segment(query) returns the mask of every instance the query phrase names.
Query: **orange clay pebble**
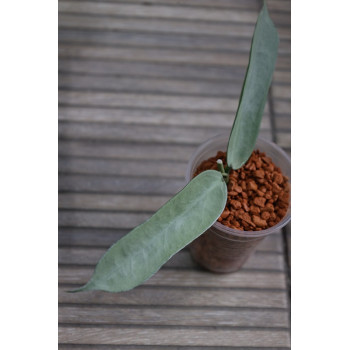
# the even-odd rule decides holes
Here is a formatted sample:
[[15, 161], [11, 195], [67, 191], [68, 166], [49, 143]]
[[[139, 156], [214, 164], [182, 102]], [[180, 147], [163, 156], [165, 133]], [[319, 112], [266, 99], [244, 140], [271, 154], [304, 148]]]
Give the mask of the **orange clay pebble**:
[[248, 185], [248, 189], [251, 190], [255, 191], [259, 188], [258, 187], [254, 180], [249, 180]]
[[233, 200], [229, 203], [233, 206], [234, 209], [240, 209], [242, 206], [241, 202], [237, 200]]
[[234, 190], [238, 193], [242, 193], [242, 187], [237, 185], [237, 186], [234, 187]]
[[261, 218], [264, 220], [268, 220], [270, 218], [271, 214], [267, 211], [263, 211], [261, 215]]
[[254, 205], [253, 204], [250, 208], [250, 212], [253, 214], [258, 215], [260, 212], [260, 208]]
[[255, 197], [253, 201], [254, 204], [258, 206], [263, 207], [265, 206], [266, 198], [260, 197]]
[[257, 224], [255, 225], [262, 228], [267, 226], [267, 224], [266, 220], [261, 219], [259, 216], [253, 215], [253, 220], [254, 224]]
[[271, 203], [267, 203], [265, 207], [264, 208], [265, 211], [272, 212], [274, 211], [274, 205]]
[[280, 173], [276, 173], [278, 172], [274, 173], [274, 175], [273, 179], [275, 183], [279, 185], [283, 183], [283, 175]]
[[255, 177], [263, 179], [265, 175], [265, 174], [264, 170], [256, 170], [254, 173], [254, 175]]
[[229, 216], [230, 212], [228, 210], [224, 210], [224, 211], [221, 215], [222, 218], [225, 219]]
[[245, 211], [248, 212], [249, 211], [249, 207], [246, 202], [242, 202], [244, 203], [242, 204]]

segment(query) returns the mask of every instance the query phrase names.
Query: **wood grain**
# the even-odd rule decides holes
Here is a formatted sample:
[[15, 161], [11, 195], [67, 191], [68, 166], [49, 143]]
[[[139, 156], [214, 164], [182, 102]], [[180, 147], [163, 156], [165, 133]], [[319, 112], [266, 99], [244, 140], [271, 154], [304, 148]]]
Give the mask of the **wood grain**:
[[[239, 87], [243, 83], [244, 77], [246, 67], [232, 66], [207, 66], [205, 70], [195, 65], [177, 65], [169, 63], [121, 62], [123, 61], [114, 62], [112, 61], [103, 61], [88, 59], [81, 60], [72, 58], [71, 59], [59, 58], [59, 71], [83, 74], [91, 74], [125, 76], [132, 76], [144, 79], [147, 77], [160, 78], [186, 79], [191, 81], [195, 79], [215, 81], [219, 80], [224, 82], [240, 80]], [[290, 70], [275, 70], [273, 79], [275, 83], [290, 85]]]
[[[113, 123], [115, 124], [99, 123], [100, 124], [93, 123], [59, 122], [58, 127], [60, 137], [64, 139], [89, 140], [100, 140], [126, 142], [159, 143], [159, 145], [172, 143], [176, 144], [191, 145], [199, 146], [200, 144], [217, 135], [227, 133], [228, 129], [222, 126], [217, 126], [212, 128], [190, 127], [182, 126], [144, 125], [132, 125]], [[259, 134], [262, 138], [271, 139], [271, 135], [270, 130], [261, 129]]]
[[[236, 109], [238, 105], [238, 99], [215, 97], [176, 96], [172, 95], [139, 94], [131, 93], [96, 92], [94, 93], [83, 91], [60, 91], [58, 98], [60, 104], [94, 106], [117, 107], [144, 108], [179, 110], [209, 111], [228, 112], [233, 113]], [[266, 113], [268, 110], [268, 104], [265, 108]]]
[[[107, 123], [116, 123], [133, 125], [137, 124], [159, 126], [177, 126], [208, 127], [215, 128], [219, 125], [228, 129], [232, 126], [235, 111], [223, 112], [194, 111], [188, 110], [151, 109], [141, 108], [143, 109], [117, 108], [85, 107], [68, 105], [70, 106], [60, 106], [59, 117], [60, 121], [74, 122]], [[261, 129], [266, 130], [270, 127], [269, 115], [265, 113], [262, 118]], [[117, 146], [123, 146], [123, 143]]]
[[70, 193], [61, 193], [58, 197], [58, 207], [61, 209], [83, 209], [98, 210], [129, 211], [133, 212], [144, 211], [156, 211], [170, 199], [170, 196], [151, 196], [129, 195], [96, 194]]
[[[166, 286], [190, 288], [202, 287], [203, 288], [213, 288], [217, 287], [224, 288], [248, 288], [285, 290], [286, 286], [285, 274], [282, 272], [253, 272], [241, 271], [231, 274], [215, 274], [205, 271], [181, 270], [174, 270], [160, 269], [155, 275], [145, 282], [145, 285], [156, 286]], [[83, 284], [87, 282], [93, 273], [93, 267], [60, 267], [58, 275], [60, 283], [71, 284]]]
[[[187, 64], [195, 64], [205, 67], [206, 65], [227, 66], [236, 66], [247, 67], [249, 58], [249, 52], [244, 53], [236, 52], [234, 54], [225, 52], [202, 51], [204, 52], [171, 49], [153, 48], [155, 49], [145, 48], [115, 47], [103, 46], [96, 47], [92, 46], [60, 44], [58, 51], [60, 57], [83, 58], [89, 59], [112, 60], [120, 60], [132, 62], [145, 62]], [[281, 55], [277, 57], [276, 66], [277, 69], [290, 69], [290, 57]]]
[[[228, 37], [223, 35], [208, 35], [181, 33], [174, 34], [170, 33], [158, 33], [138, 32], [130, 31], [126, 32], [97, 30], [91, 29], [84, 31], [78, 30], [74, 28], [61, 28], [59, 32], [59, 38], [60, 42], [70, 44], [74, 43], [78, 45], [83, 44], [116, 46], [141, 47], [149, 47], [204, 50], [227, 51], [233, 54], [236, 52], [249, 52], [251, 44], [251, 38], [246, 38], [238, 36], [232, 36]], [[279, 47], [279, 55], [290, 54], [290, 40], [286, 39], [281, 39]]]
[[[112, 228], [114, 229], [98, 228], [81, 228], [72, 226], [68, 227], [60, 227], [59, 230], [58, 241], [60, 246], [71, 247], [100, 247], [106, 249], [116, 241], [129, 232], [129, 229]], [[282, 254], [283, 250], [282, 236], [280, 232], [267, 237], [257, 246], [257, 252], [268, 253]]]
[[58, 215], [58, 224], [61, 226], [90, 227], [111, 228], [131, 229], [139, 225], [151, 217], [151, 213], [126, 213], [112, 212], [82, 211], [60, 211]]
[[140, 195], [173, 195], [183, 188], [185, 184], [185, 180], [175, 179], [170, 179], [172, 180], [161, 178], [151, 178], [139, 177], [135, 182], [135, 178], [129, 177], [102, 176], [86, 175], [60, 175], [58, 181], [58, 188], [60, 192], [84, 192], [110, 194], [112, 193], [117, 194], [130, 194], [137, 193]]
[[131, 328], [115, 327], [70, 327], [59, 328], [59, 343], [84, 344], [102, 344], [157, 345], [207, 346], [221, 345], [219, 346], [241, 346], [282, 347], [288, 345], [290, 340], [288, 331], [252, 330], [224, 330], [220, 329], [216, 330], [204, 329], [206, 330], [194, 329], [168, 329], [135, 327]]
[[185, 314], [182, 308], [169, 308], [164, 307], [160, 308], [148, 308], [130, 307], [126, 308], [118, 307], [109, 307], [108, 309], [102, 306], [92, 306], [85, 305], [81, 306], [64, 306], [60, 308], [58, 316], [58, 322], [67, 324], [96, 325], [130, 325], [161, 326], [165, 324], [168, 326], [190, 326], [211, 327], [214, 323], [216, 326], [233, 327], [245, 327], [288, 328], [288, 315], [287, 310], [253, 310], [231, 309], [232, 310], [191, 309], [187, 308]]
[[[242, 23], [233, 23], [211, 22], [194, 21], [179, 19], [170, 21], [165, 19], [159, 18], [146, 19], [140, 18], [126, 17], [98, 16], [80, 15], [77, 13], [64, 13], [61, 11], [58, 18], [58, 22], [61, 28], [71, 28], [98, 29], [118, 31], [135, 31], [144, 32], [179, 33], [198, 34], [230, 36], [238, 36], [251, 39], [254, 29], [253, 23], [248, 24]], [[279, 27], [278, 32], [281, 39], [285, 38], [290, 39], [291, 34], [290, 27]]]
[[59, 157], [58, 164], [61, 172], [66, 173], [95, 174], [126, 176], [155, 176], [167, 178], [179, 178], [183, 179], [187, 167], [187, 163], [178, 161], [175, 164], [170, 162], [165, 161], [159, 162], [150, 160], [141, 162], [132, 160], [121, 160], [101, 159], [91, 158], [91, 159], [75, 157]]
[[188, 161], [195, 150], [197, 146], [178, 144], [162, 144], [161, 146], [158, 144], [147, 143], [141, 144], [140, 142], [136, 143], [120, 142], [113, 140], [106, 142], [106, 140], [99, 141], [89, 140], [60, 140], [58, 147], [58, 152], [61, 156], [84, 157], [93, 157], [107, 159], [117, 159], [142, 160], [155, 160], [159, 161], [163, 160], [168, 161], [172, 160], [177, 161]]
[[[158, 4], [170, 6], [175, 6], [177, 5], [195, 7], [201, 7], [233, 9], [244, 9], [249, 10], [256, 11], [260, 9], [261, 5], [260, 1], [254, 0], [191, 0], [149, 0], [146, 2], [143, 0], [128, 0], [128, 3], [142, 4], [147, 6]], [[290, 12], [290, 7], [291, 3], [290, 0], [267, 0], [266, 2], [270, 12], [276, 11], [281, 11]], [[107, 2], [120, 3], [126, 2], [123, 0], [110, 0]]]
[[[58, 253], [58, 263], [64, 265], [88, 265], [95, 266], [98, 261], [106, 251], [104, 248], [88, 249], [86, 247], [80, 248], [75, 248], [59, 248]], [[243, 269], [265, 270], [278, 271], [284, 271], [284, 260], [282, 255], [274, 254], [264, 254], [254, 253], [244, 265]], [[195, 262], [191, 259], [189, 251], [181, 251], [174, 255], [164, 266], [164, 268], [197, 269], [199, 268]]]
[[73, 305], [97, 305], [104, 306], [107, 310], [111, 304], [113, 306], [118, 305], [126, 307], [131, 306], [152, 306], [155, 308], [161, 306], [209, 308], [216, 310], [222, 308], [228, 309], [233, 307], [240, 308], [252, 308], [287, 309], [287, 297], [285, 291], [243, 290], [238, 289], [229, 291], [225, 290], [210, 289], [170, 288], [158, 286], [156, 290], [152, 287], [146, 285], [142, 285], [137, 288], [127, 292], [117, 293], [111, 293], [96, 291], [86, 293], [76, 294], [68, 293], [69, 287], [59, 287], [58, 294], [58, 302], [65, 305], [75, 304]]
[[135, 4], [130, 4], [120, 3], [118, 4], [103, 2], [98, 3], [83, 1], [76, 2], [72, 1], [59, 1], [59, 12], [95, 14], [112, 16], [113, 15], [129, 17], [155, 18], [174, 19], [197, 20], [208, 21], [239, 22], [256, 24], [256, 15], [254, 12], [241, 10], [234, 11], [230, 11], [200, 8], [193, 9], [188, 7], [183, 7], [179, 6], [173, 7], [158, 5], [152, 7]]

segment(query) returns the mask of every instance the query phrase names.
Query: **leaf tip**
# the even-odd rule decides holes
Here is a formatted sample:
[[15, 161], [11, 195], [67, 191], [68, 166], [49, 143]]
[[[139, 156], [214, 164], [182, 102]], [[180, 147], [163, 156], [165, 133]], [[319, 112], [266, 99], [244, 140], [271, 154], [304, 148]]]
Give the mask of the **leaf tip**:
[[90, 280], [89, 282], [82, 286], [78, 288], [72, 290], [68, 290], [65, 292], [70, 293], [75, 293], [85, 291], [91, 290], [95, 289], [91, 286]]

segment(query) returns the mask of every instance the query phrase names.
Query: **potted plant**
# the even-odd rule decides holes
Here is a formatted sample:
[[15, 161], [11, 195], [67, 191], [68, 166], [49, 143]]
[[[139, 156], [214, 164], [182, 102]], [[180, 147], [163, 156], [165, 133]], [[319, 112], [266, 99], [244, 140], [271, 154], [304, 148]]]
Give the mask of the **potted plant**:
[[[255, 215], [248, 218], [244, 209], [254, 210], [248, 207], [248, 198], [254, 194], [263, 200], [254, 200], [261, 206], [263, 201], [269, 209], [272, 200], [278, 201], [279, 195], [273, 192], [271, 184], [264, 186], [261, 176], [268, 166], [280, 171], [278, 167], [264, 164], [264, 156], [267, 163], [274, 164], [265, 154], [254, 150], [277, 56], [278, 42], [278, 35], [264, 4], [257, 21], [252, 41], [249, 62], [234, 123], [229, 137], [221, 136], [214, 140], [214, 146], [219, 148], [212, 150], [212, 141], [203, 146], [191, 161], [187, 174], [188, 184], [145, 222], [137, 227], [113, 245], [109, 249], [99, 261], [91, 278], [86, 284], [74, 291], [99, 290], [117, 292], [129, 290], [144, 282], [160, 269], [174, 254], [192, 242], [191, 253], [195, 260], [213, 271], [224, 272], [237, 270], [249, 255], [259, 241], [265, 236], [288, 222], [288, 215], [270, 228], [265, 228], [263, 222], [275, 224], [271, 217], [269, 221]], [[194, 173], [202, 160], [203, 150], [220, 151], [227, 143], [227, 154], [218, 153], [216, 158], [223, 158], [211, 165], [209, 170], [202, 168], [199, 174]], [[252, 182], [248, 183], [242, 178], [245, 170], [254, 172], [260, 177], [255, 190]], [[228, 205], [232, 202], [236, 207], [243, 206], [229, 221], [227, 215]], [[268, 145], [276, 151], [277, 147], [258, 139], [257, 148]], [[233, 263], [229, 261], [233, 257], [239, 257]], [[258, 153], [257, 159], [254, 163], [252, 157]], [[244, 199], [243, 186], [247, 192]], [[262, 167], [256, 168], [259, 161]], [[267, 178], [273, 179], [273, 174]], [[238, 204], [241, 198], [243, 203]], [[282, 180], [286, 182], [285, 175]], [[208, 164], [208, 159], [203, 162]], [[209, 162], [213, 163], [213, 157]], [[266, 198], [269, 194], [271, 199]], [[230, 258], [221, 259], [226, 256]]]

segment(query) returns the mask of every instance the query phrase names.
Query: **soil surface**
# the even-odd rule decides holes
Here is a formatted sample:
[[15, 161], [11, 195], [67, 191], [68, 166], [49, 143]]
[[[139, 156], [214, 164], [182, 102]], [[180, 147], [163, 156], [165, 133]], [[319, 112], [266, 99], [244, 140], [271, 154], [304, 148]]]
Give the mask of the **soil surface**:
[[[228, 192], [228, 196], [225, 209], [218, 220], [220, 223], [235, 229], [247, 231], [259, 231], [274, 226], [285, 216], [289, 206], [290, 196], [290, 185], [287, 177], [282, 174], [281, 169], [277, 167], [265, 153], [255, 150], [244, 166], [237, 170], [233, 170], [229, 173]], [[216, 156], [202, 162], [195, 172], [194, 177], [205, 170], [212, 169], [218, 170], [217, 164], [217, 160], [221, 158], [226, 168], [226, 152], [219, 151]]]

